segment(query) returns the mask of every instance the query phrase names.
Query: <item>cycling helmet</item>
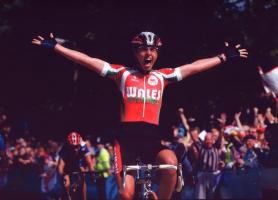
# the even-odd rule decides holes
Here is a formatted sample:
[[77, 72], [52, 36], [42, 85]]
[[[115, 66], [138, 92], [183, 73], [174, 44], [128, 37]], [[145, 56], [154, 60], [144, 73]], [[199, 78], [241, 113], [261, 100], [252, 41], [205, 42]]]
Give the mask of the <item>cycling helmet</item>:
[[71, 132], [68, 136], [67, 140], [70, 145], [75, 145], [73, 146], [81, 145], [82, 139], [79, 133], [77, 132]]
[[137, 35], [132, 39], [131, 44], [133, 45], [140, 46], [144, 45], [149, 46], [153, 46], [158, 47], [162, 46], [162, 43], [159, 37], [155, 34], [154, 33], [145, 31], [146, 32], [142, 32]]

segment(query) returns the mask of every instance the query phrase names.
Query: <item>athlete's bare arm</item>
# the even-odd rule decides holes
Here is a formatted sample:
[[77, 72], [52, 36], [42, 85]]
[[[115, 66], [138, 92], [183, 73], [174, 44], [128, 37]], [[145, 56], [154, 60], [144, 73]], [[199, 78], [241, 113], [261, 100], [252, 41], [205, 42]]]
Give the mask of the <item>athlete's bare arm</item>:
[[65, 163], [63, 159], [61, 158], [59, 158], [58, 163], [57, 169], [59, 174], [62, 175], [64, 175], [64, 171]]
[[[100, 59], [94, 58], [93, 58], [83, 53], [65, 47], [57, 43], [53, 44], [52, 44], [55, 51], [68, 59], [74, 62], [84, 66], [98, 73], [99, 74], [101, 74], [103, 68], [105, 63], [106, 62]], [[42, 46], [40, 45], [45, 45], [44, 42], [49, 39], [46, 39], [41, 36], [37, 36], [39, 37], [35, 38], [32, 40], [32, 44]], [[51, 33], [50, 35], [50, 40], [53, 40], [55, 43], [53, 34]]]
[[181, 74], [181, 78], [183, 79], [187, 77], [200, 72], [205, 71], [216, 66], [220, 65], [221, 63], [220, 59], [217, 57], [213, 57], [211, 58], [201, 59], [194, 62], [190, 64], [186, 64], [179, 67]]
[[[248, 54], [247, 50], [245, 49], [239, 48], [242, 46], [238, 44], [231, 50], [234, 52], [228, 51], [227, 53], [223, 53], [217, 56], [211, 58], [201, 59], [194, 62], [190, 64], [186, 64], [179, 67], [181, 74], [181, 78], [183, 79], [187, 77], [200, 72], [205, 71], [211, 68], [215, 67], [219, 65], [223, 62], [225, 62], [231, 58], [235, 57], [246, 58], [247, 58]], [[225, 43], [226, 48], [230, 47], [229, 46], [228, 43]]]

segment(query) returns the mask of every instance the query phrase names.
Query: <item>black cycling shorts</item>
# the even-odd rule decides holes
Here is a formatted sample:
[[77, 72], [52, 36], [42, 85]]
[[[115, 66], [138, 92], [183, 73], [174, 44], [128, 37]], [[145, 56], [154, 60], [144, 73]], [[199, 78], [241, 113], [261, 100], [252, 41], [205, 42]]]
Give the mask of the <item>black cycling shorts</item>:
[[159, 135], [159, 130], [158, 126], [142, 122], [126, 122], [121, 124], [120, 128], [117, 134], [117, 138], [116, 138], [119, 142], [121, 151], [122, 163], [124, 165], [131, 165], [136, 164], [136, 160], [139, 159], [145, 164], [154, 164], [156, 159], [157, 154], [163, 149], [164, 149], [160, 142], [161, 137]]

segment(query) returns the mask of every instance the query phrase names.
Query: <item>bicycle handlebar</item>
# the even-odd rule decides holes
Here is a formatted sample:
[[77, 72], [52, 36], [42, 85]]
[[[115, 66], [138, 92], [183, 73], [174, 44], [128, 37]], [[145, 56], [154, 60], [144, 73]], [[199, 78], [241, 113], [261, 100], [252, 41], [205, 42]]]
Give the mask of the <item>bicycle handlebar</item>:
[[125, 186], [125, 181], [126, 173], [129, 171], [135, 171], [144, 170], [148, 171], [155, 170], [167, 170], [165, 169], [176, 170], [176, 172], [179, 168], [178, 166], [167, 164], [162, 164], [158, 165], [146, 164], [148, 165], [142, 164], [144, 165], [124, 165], [123, 168], [123, 178], [122, 183], [124, 188]]
[[160, 170], [164, 169], [168, 169], [177, 170], [178, 168], [177, 166], [168, 164], [154, 165], [149, 164], [147, 165], [130, 165], [124, 166], [124, 169], [127, 171], [145, 170], [162, 169]]

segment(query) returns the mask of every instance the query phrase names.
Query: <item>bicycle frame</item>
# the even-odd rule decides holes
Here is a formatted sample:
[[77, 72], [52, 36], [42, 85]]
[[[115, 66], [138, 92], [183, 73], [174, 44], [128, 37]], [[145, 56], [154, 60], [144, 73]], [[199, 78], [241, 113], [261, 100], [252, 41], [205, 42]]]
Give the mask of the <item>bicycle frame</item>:
[[70, 186], [68, 191], [66, 191], [66, 194], [67, 196], [61, 199], [75, 200], [74, 199], [78, 200], [81, 199], [81, 195], [83, 195], [83, 187], [85, 183], [85, 175], [88, 174], [93, 175], [94, 179], [94, 180], [100, 177], [99, 173], [91, 172], [80, 172], [76, 171], [78, 172], [72, 172], [69, 174], [70, 178]]
[[[181, 164], [178, 165], [178, 166], [166, 164], [155, 165], [147, 164], [148, 165], [138, 163], [137, 165], [123, 165], [123, 186], [125, 189], [125, 180], [127, 172], [134, 171], [136, 172], [136, 178], [135, 176], [136, 181], [136, 185], [142, 185], [141, 190], [142, 191], [136, 191], [141, 193], [139, 193], [139, 198], [142, 199], [149, 199], [149, 196], [154, 194], [155, 193], [151, 190], [152, 182], [152, 173], [153, 171], [166, 170], [175, 170], [177, 171], [179, 176], [182, 177], [182, 171]], [[181, 187], [179, 190], [181, 190], [182, 186], [183, 186], [183, 180], [182, 178], [178, 178], [178, 183], [181, 182], [180, 184], [176, 184]], [[143, 174], [143, 178], [141, 178], [140, 173]]]

